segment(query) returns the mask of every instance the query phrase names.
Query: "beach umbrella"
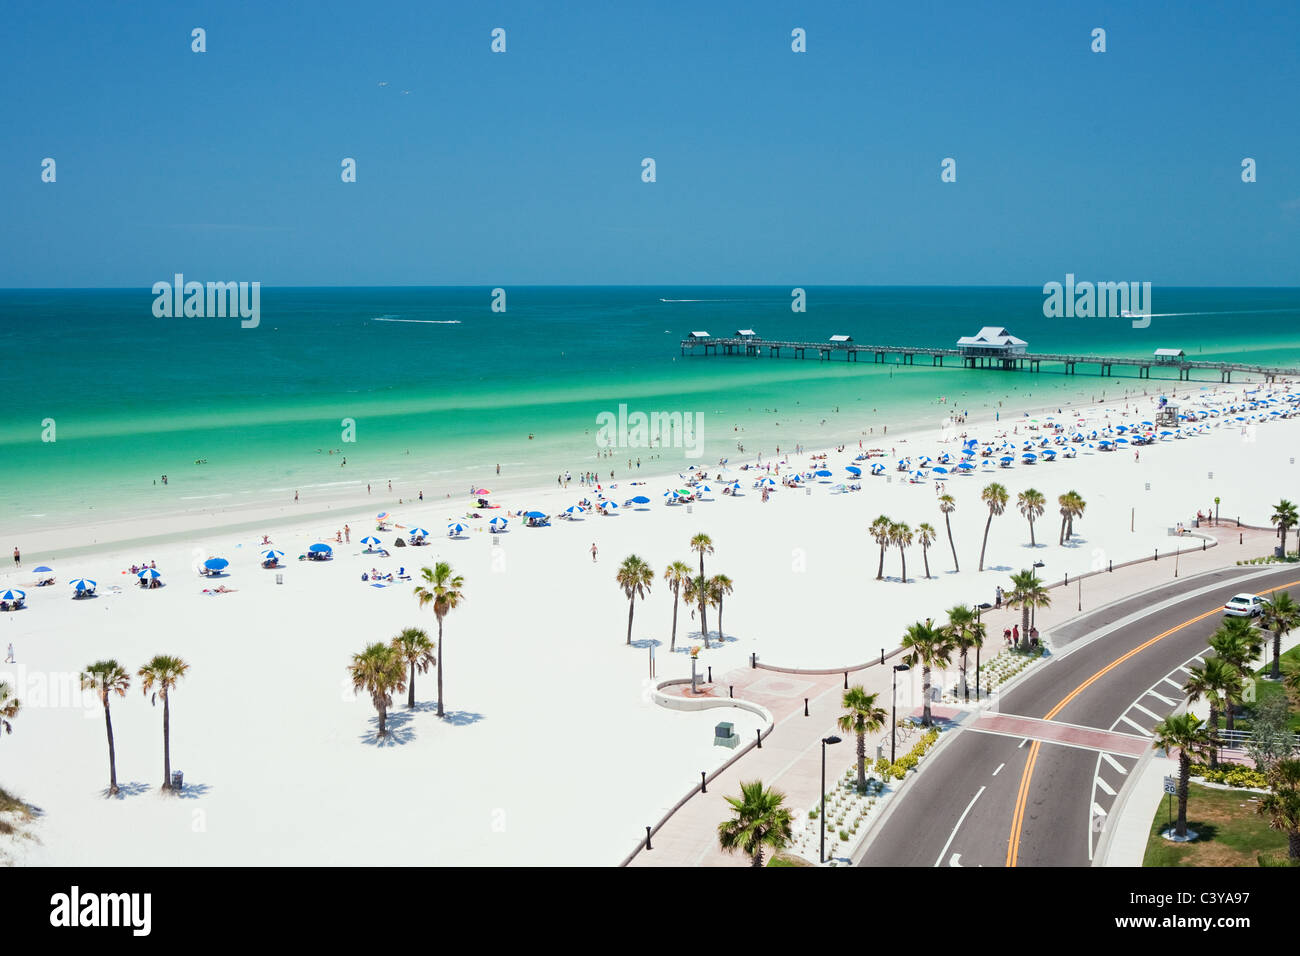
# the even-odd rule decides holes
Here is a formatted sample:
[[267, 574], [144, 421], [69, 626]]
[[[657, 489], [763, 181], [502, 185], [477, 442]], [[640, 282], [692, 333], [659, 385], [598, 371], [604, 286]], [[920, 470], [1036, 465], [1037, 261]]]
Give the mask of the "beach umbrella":
[[1145, 420], [1144, 420], [1139, 424], [1146, 426], [1153, 426], [1153, 422]]
[[935, 466], [932, 470], [933, 473], [940, 474], [948, 474], [948, 469], [941, 466]]
[[851, 474], [855, 476], [861, 476], [862, 470], [859, 466], [846, 466], [845, 470]]
[[663, 497], [667, 498], [676, 499], [681, 496], [675, 491], [671, 489], [664, 492]]
[[975, 467], [972, 463], [968, 462], [963, 462], [957, 466], [958, 470], [965, 471], [971, 471], [975, 469]]
[[309, 546], [308, 551], [316, 553], [332, 553], [332, 549], [329, 545], [322, 543], [315, 543]]
[[457, 522], [448, 525], [448, 532], [449, 536], [459, 536], [470, 529], [466, 526]]
[[419, 527], [409, 529], [408, 534], [411, 537], [427, 537], [429, 534], [427, 530]]
[[1012, 463], [1015, 459], [1011, 456], [1003, 456], [999, 459], [1001, 463], [1006, 464]]
[[94, 589], [97, 585], [95, 581], [86, 579], [75, 579], [69, 582], [74, 589], [78, 591]]
[[212, 571], [220, 571], [225, 569], [229, 564], [228, 560], [223, 558], [209, 558], [204, 563], [205, 568]]
[[24, 590], [17, 590], [9, 589], [0, 594], [0, 600], [10, 602], [24, 600], [26, 595]]
[[544, 518], [546, 515], [539, 511], [529, 511], [524, 513], [524, 517], [532, 519]]
[[602, 502], [597, 506], [607, 513], [618, 508], [618, 505], [612, 501], [607, 500]]
[[1033, 462], [1037, 460], [1037, 456], [1031, 453], [1025, 453], [1022, 458], [1023, 461], [1028, 462]]
[[739, 480], [732, 483], [731, 487], [733, 491], [740, 491], [741, 487]]
[[1174, 434], [1170, 431], [1166, 430], [1159, 433], [1161, 437], [1168, 437]]
[[34, 573], [54, 573], [54, 569], [48, 566], [42, 565], [34, 568]]
[[643, 495], [637, 495], [630, 500], [634, 504], [646, 504], [650, 503], [650, 499]]
[[765, 477], [760, 480], [760, 484], [764, 484], [769, 486], [773, 486], [777, 483], [773, 478], [769, 477]]
[[137, 573], [137, 577], [141, 579], [157, 579], [161, 577], [161, 573], [152, 568], [145, 568]]
[[697, 491], [701, 493], [712, 493], [713, 489], [706, 484], [698, 486]]
[[[493, 518], [489, 522], [490, 526], [498, 530], [504, 529], [508, 523], [507, 519], [498, 516]], [[574, 513], [576, 506], [572, 506], [568, 509], [566, 509], [566, 513]]]
[[273, 549], [269, 549], [260, 553], [263, 560], [272, 560], [277, 561], [284, 556], [284, 553]]
[[472, 494], [476, 495], [485, 496], [491, 495], [493, 493], [489, 490], [484, 488], [475, 489]]
[[1119, 438], [1115, 440], [1115, 444], [1129, 444], [1129, 439], [1123, 438]]
[[822, 469], [815, 472], [816, 477], [823, 478], [832, 477], [832, 472], [826, 469]]
[[386, 512], [381, 512], [376, 516], [376, 520], [381, 521], [386, 520], [390, 518], [390, 513]]
[[924, 472], [918, 469], [911, 472], [910, 478], [915, 481], [923, 480], [926, 476]]
[[373, 536], [368, 536], [360, 540], [362, 543], [368, 546], [373, 546], [381, 544], [381, 540]]

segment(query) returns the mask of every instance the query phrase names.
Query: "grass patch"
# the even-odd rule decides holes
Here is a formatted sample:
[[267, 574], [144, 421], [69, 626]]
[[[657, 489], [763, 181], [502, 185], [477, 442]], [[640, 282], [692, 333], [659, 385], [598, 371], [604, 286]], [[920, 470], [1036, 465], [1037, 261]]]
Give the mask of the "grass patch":
[[[1189, 786], [1188, 829], [1199, 833], [1199, 839], [1189, 844], [1174, 844], [1160, 835], [1169, 825], [1168, 797], [1162, 800], [1153, 820], [1143, 861], [1145, 867], [1197, 866], [1214, 867], [1258, 866], [1260, 855], [1274, 859], [1287, 854], [1288, 838], [1286, 832], [1269, 829], [1268, 818], [1255, 813], [1259, 794], [1248, 791], [1212, 789], [1193, 783]], [[1176, 796], [1173, 806], [1175, 822], [1177, 813]]]
[[778, 853], [771, 857], [766, 865], [769, 867], [813, 867], [812, 863], [799, 857], [793, 856], [782, 853]]

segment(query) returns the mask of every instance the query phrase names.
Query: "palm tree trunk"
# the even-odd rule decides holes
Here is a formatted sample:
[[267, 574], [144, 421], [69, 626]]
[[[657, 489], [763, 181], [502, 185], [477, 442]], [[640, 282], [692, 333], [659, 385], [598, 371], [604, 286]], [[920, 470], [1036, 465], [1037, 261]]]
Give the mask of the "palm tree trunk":
[[987, 520], [981, 551], [978, 570], [982, 572], [983, 568], [983, 564], [987, 543], [987, 539], [990, 528], [993, 515], [991, 511]]
[[1062, 515], [1061, 527], [1058, 542], [1059, 547], [1065, 543], [1066, 526], [1066, 517]]
[[878, 568], [878, 573], [876, 577], [877, 581], [883, 579], [883, 564], [885, 557], [885, 550], [886, 546], [883, 542], [880, 546], [880, 556]]
[[961, 654], [961, 663], [963, 697], [965, 702], [969, 702], [969, 689], [967, 679], [967, 669], [968, 653], [967, 648], [963, 647]]
[[954, 562], [954, 570], [959, 571], [959, 565], [951, 530], [949, 513], [945, 513], [945, 523], [950, 543], [950, 547]]
[[752, 859], [752, 866], [761, 868], [763, 865], [763, 849], [760, 843]]
[[[708, 648], [708, 637], [707, 616], [705, 595], [707, 589], [702, 589], [700, 602], [701, 624], [706, 648]], [[700, 553], [700, 576], [702, 584], [706, 582], [704, 575], [704, 554], [702, 550]]]
[[719, 641], [722, 642], [724, 637], [722, 625], [723, 603], [723, 599], [720, 593], [718, 603], [718, 621]]
[[111, 719], [107, 688], [105, 688], [103, 698], [105, 712], [106, 728], [110, 760], [110, 782], [109, 795], [116, 795], [119, 791], [116, 779], [115, 764], [115, 747]]
[[1280, 630], [1273, 633], [1273, 657], [1271, 673], [1271, 678], [1276, 681], [1280, 679], [1280, 645], [1282, 632]]
[[408, 708], [414, 708], [415, 704], [415, 679], [416, 669], [415, 662], [411, 660], [410, 667], [410, 675], [408, 695]]
[[931, 669], [929, 665], [923, 666], [923, 725], [927, 727], [931, 725], [930, 690], [931, 676]]
[[923, 545], [923, 558], [926, 580], [930, 579], [931, 575], [928, 569], [928, 548]]
[[1218, 716], [1217, 697], [1211, 697], [1209, 709], [1209, 723], [1208, 732], [1210, 740], [1209, 754], [1210, 758], [1209, 767], [1214, 768], [1218, 766]]
[[443, 646], [443, 625], [442, 618], [438, 617], [438, 624], [437, 676], [437, 694], [438, 698], [437, 711], [437, 717], [444, 717], [443, 692], [443, 663], [444, 659]]
[[1030, 647], [1030, 607], [1027, 601], [1022, 608], [1022, 625], [1021, 629], [1022, 635], [1022, 649], [1028, 651]]
[[1180, 753], [1180, 772], [1178, 790], [1178, 816], [1175, 833], [1179, 836], [1185, 836], [1187, 831], [1186, 817], [1187, 813], [1188, 792], [1190, 772], [1190, 758], [1185, 750]]
[[635, 601], [635, 596], [631, 596], [629, 603], [629, 614], [627, 636], [626, 644], [630, 646], [630, 641], [633, 623], [633, 616]]
[[675, 636], [678, 612], [680, 585], [674, 585], [673, 615], [671, 639], [670, 644], [670, 652], [675, 652]]
[[906, 563], [905, 552], [901, 544], [899, 547], [900, 553], [900, 557], [902, 564], [902, 583], [907, 583], [906, 572]]
[[162, 789], [169, 791], [171, 788], [171, 778], [169, 744], [169, 701], [167, 693], [164, 691], [163, 695], [164, 705], [164, 757], [165, 777]]
[[1300, 829], [1292, 829], [1289, 833], [1288, 841], [1289, 851], [1289, 858], [1294, 861], [1300, 860]]
[[377, 701], [376, 704], [379, 720], [378, 737], [383, 738], [386, 734], [386, 705], [381, 701]]
[[1234, 724], [1234, 717], [1233, 702], [1230, 696], [1225, 693], [1224, 702], [1224, 711], [1226, 727], [1224, 728], [1228, 731], [1232, 731], [1235, 729]]
[[866, 755], [865, 734], [865, 730], [857, 734], [857, 784], [860, 791], [865, 791], [866, 786], [865, 765]]
[[1036, 547], [1036, 544], [1034, 532], [1034, 522], [1032, 518], [1028, 518], [1031, 535], [1031, 548]]
[[1066, 538], [1067, 540], [1072, 537], [1073, 531], [1073, 520], [1074, 514], [1069, 514], [1067, 521], [1067, 525]]

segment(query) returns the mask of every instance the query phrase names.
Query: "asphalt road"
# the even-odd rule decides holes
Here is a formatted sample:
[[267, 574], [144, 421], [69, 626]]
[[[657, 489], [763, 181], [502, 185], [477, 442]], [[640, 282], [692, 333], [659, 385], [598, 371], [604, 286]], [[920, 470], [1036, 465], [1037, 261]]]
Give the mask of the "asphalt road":
[[[997, 714], [1036, 718], [1091, 729], [1075, 734], [1085, 745], [1073, 746], [976, 729], [983, 725], [996, 730], [998, 717], [965, 718], [964, 728], [931, 758], [872, 838], [859, 866], [1088, 866], [1100, 831], [1140, 754], [1149, 747], [1150, 730], [1185, 699], [1179, 688], [1222, 619], [1219, 609], [1228, 598], [1241, 591], [1262, 592], [1300, 580], [1300, 568], [1285, 566], [1242, 582], [1259, 568], [1233, 568], [1207, 574], [1131, 598], [1078, 619], [1053, 636], [1053, 657], [998, 700]], [[1137, 618], [1098, 638], [1094, 635], [1136, 614]]]

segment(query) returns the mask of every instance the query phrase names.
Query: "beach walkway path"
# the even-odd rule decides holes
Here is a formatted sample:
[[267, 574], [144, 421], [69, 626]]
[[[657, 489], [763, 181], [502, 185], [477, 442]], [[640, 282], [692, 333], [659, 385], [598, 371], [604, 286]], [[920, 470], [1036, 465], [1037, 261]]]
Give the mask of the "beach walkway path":
[[[827, 749], [827, 781], [833, 783], [855, 759], [856, 739], [835, 729], [844, 683], [843, 673], [821, 674], [786, 673], [745, 667], [728, 672], [708, 688], [714, 695], [727, 696], [729, 684], [735, 696], [762, 704], [774, 715], [772, 733], [708, 784], [707, 793], [697, 793], [678, 809], [653, 836], [651, 850], [638, 852], [629, 866], [747, 866], [750, 861], [743, 853], [725, 854], [718, 847], [717, 826], [731, 814], [725, 796], [739, 796], [741, 781], [758, 780], [783, 792], [799, 826], [819, 798], [821, 775], [821, 739], [834, 732], [843, 742]], [[1081, 592], [1084, 613], [1174, 581], [1175, 562], [1171, 552], [1153, 560], [1085, 578], [1080, 593], [1075, 580], [1051, 589], [1052, 607], [1036, 611], [1036, 625], [1050, 648], [1053, 629], [1078, 615]], [[1178, 579], [1234, 566], [1237, 561], [1268, 554], [1277, 537], [1270, 531], [1247, 529], [1224, 523], [1217, 527], [1202, 527], [1199, 532], [1213, 537], [1219, 544], [1201, 552], [1199, 539], [1186, 536], [1176, 541], [1185, 550], [1177, 560]], [[878, 695], [877, 706], [890, 707], [893, 656], [885, 664], [851, 672], [848, 681]], [[1001, 649], [1001, 629], [1020, 623], [1021, 612], [1003, 608], [982, 613], [989, 633], [985, 645], [990, 655]], [[874, 763], [877, 742], [889, 732], [885, 730], [867, 736], [867, 764]], [[932, 706], [935, 717], [966, 717], [950, 706]], [[1009, 585], [1002, 577], [985, 573], [990, 589], [997, 584]], [[943, 608], [917, 608], [941, 621]], [[918, 707], [897, 716], [921, 713]], [[725, 710], [718, 710], [719, 720], [725, 719]]]

